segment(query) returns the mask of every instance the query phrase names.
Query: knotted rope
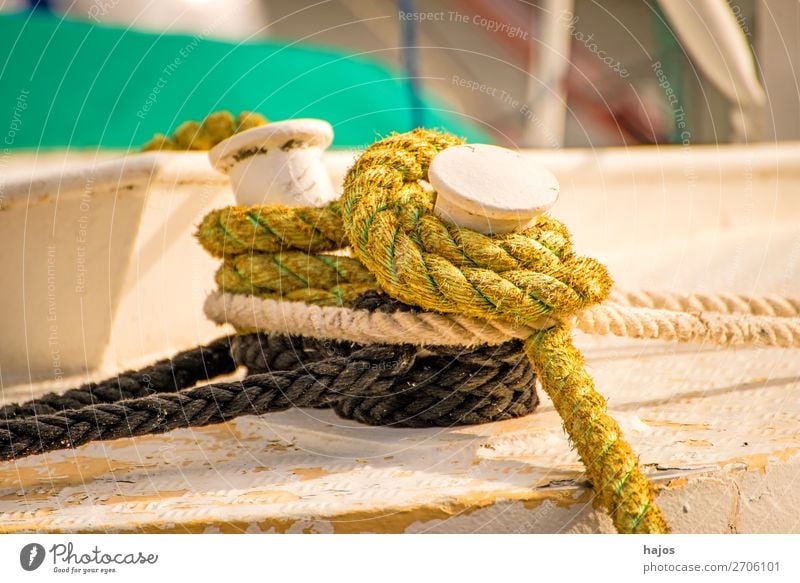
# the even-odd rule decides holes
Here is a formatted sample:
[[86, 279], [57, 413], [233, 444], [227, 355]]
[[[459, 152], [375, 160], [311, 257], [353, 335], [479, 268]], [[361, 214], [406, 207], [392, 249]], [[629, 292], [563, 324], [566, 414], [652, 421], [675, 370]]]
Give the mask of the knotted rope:
[[[418, 129], [410, 134], [392, 136], [368, 148], [348, 174], [342, 201], [318, 212], [325, 217], [340, 204], [344, 228], [358, 262], [321, 253], [335, 248], [336, 243], [303, 251], [276, 251], [297, 246], [288, 240], [306, 226], [295, 218], [296, 211], [275, 207], [224, 209], [203, 223], [199, 237], [209, 250], [226, 259], [216, 277], [221, 290], [273, 300], [301, 300], [323, 306], [348, 306], [350, 297], [374, 285], [396, 298], [426, 310], [419, 314], [397, 313], [390, 316], [400, 326], [384, 325], [391, 335], [379, 338], [384, 342], [402, 342], [410, 320], [439, 326], [432, 338], [455, 337], [455, 344], [470, 344], [457, 327], [473, 319], [489, 323], [491, 339], [521, 337], [542, 384], [551, 397], [605, 507], [620, 532], [663, 532], [667, 527], [653, 500], [652, 490], [616, 423], [607, 415], [605, 400], [597, 393], [569, 336], [570, 323], [587, 332], [688, 341], [709, 340], [721, 343], [755, 343], [794, 347], [800, 338], [800, 322], [770, 315], [745, 318], [715, 313], [708, 315], [604, 303], [612, 285], [605, 268], [594, 260], [574, 255], [566, 228], [551, 218], [541, 217], [526, 232], [491, 237], [443, 223], [433, 213], [434, 194], [422, 185], [432, 158], [442, 149], [461, 142], [454, 137]], [[376, 318], [349, 318], [347, 312], [331, 317], [347, 338], [365, 341], [374, 336]], [[646, 305], [640, 296], [621, 296], [625, 304]], [[476, 343], [487, 340], [486, 326], [476, 330]], [[793, 304], [773, 302], [783, 316]], [[338, 238], [336, 230], [329, 230], [324, 239], [333, 242]], [[663, 308], [675, 306], [655, 299], [651, 305]], [[286, 317], [286, 305], [278, 304], [277, 312]], [[321, 328], [317, 319], [308, 328]], [[430, 317], [451, 314], [451, 319]], [[326, 226], [339, 229], [334, 220]], [[742, 303], [725, 302], [731, 308]], [[249, 320], [254, 320], [251, 302]]]
[[435, 194], [422, 185], [433, 157], [442, 150], [461, 141], [451, 136], [421, 129], [383, 139], [367, 149], [346, 176], [341, 204], [345, 227], [354, 255], [371, 271], [384, 291], [404, 302], [437, 312], [462, 314], [487, 320], [501, 319], [520, 325], [538, 326], [543, 315], [555, 319], [556, 323], [529, 336], [524, 346], [545, 391], [550, 396], [568, 434], [586, 468], [601, 503], [608, 510], [619, 533], [666, 533], [668, 527], [654, 500], [653, 488], [640, 470], [637, 459], [616, 422], [607, 414], [605, 399], [595, 391], [591, 377], [585, 372], [581, 355], [572, 344], [569, 327], [562, 321], [588, 306], [605, 300], [613, 284], [605, 268], [598, 261], [573, 254], [565, 228], [561, 232], [565, 243], [553, 249], [541, 243], [535, 235], [540, 223], [519, 234], [488, 236], [443, 223], [433, 212]]

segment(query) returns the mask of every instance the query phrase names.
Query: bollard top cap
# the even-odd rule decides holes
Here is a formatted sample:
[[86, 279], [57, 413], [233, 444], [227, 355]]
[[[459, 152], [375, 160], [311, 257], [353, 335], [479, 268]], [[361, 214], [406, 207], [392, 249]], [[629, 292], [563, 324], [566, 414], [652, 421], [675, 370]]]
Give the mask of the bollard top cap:
[[221, 142], [209, 151], [209, 159], [213, 167], [223, 173], [228, 173], [233, 166], [248, 157], [248, 153], [266, 153], [269, 149], [279, 148], [287, 152], [294, 148], [314, 147], [327, 148], [333, 141], [333, 128], [327, 121], [309, 118], [303, 118], [270, 123], [247, 130], [234, 135]]
[[559, 184], [555, 176], [531, 157], [512, 150], [492, 145], [476, 144], [465, 144], [445, 149], [434, 157], [428, 172], [428, 180], [437, 193], [437, 214], [457, 225], [488, 233], [506, 233], [522, 228], [555, 204], [559, 193]]

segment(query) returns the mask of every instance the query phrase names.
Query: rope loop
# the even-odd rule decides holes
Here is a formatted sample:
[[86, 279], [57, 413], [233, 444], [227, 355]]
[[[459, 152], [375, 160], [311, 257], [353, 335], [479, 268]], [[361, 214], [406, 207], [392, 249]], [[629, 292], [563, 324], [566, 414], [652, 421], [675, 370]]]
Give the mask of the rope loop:
[[429, 310], [485, 319], [502, 319], [518, 325], [536, 325], [544, 315], [561, 320], [605, 299], [610, 292], [612, 281], [605, 267], [594, 259], [574, 255], [567, 228], [554, 219], [544, 216], [523, 232], [489, 236], [445, 223], [433, 213], [435, 194], [424, 182], [433, 156], [447, 147], [463, 143], [460, 139], [431, 130], [418, 129], [408, 133], [392, 135], [368, 148], [347, 175], [341, 205], [345, 229], [353, 253], [374, 275], [382, 290], [399, 300]]
[[596, 391], [578, 350], [572, 344], [567, 318], [608, 298], [613, 283], [605, 267], [594, 259], [574, 254], [566, 227], [545, 216], [520, 233], [487, 236], [442, 222], [434, 213], [435, 193], [424, 182], [433, 157], [445, 148], [462, 143], [461, 139], [431, 130], [419, 129], [403, 134], [395, 134], [370, 146], [347, 174], [341, 205], [344, 227], [354, 255], [374, 276], [383, 291], [398, 300], [428, 310], [489, 320], [499, 319], [536, 328], [544, 315], [549, 317], [551, 327], [534, 332], [525, 342], [525, 350], [542, 384], [562, 419], [566, 431], [584, 463], [600, 503], [607, 509], [619, 533], [663, 533], [669, 529], [654, 500], [654, 489], [639, 468], [638, 459], [624, 439], [617, 423], [608, 415], [604, 398]]

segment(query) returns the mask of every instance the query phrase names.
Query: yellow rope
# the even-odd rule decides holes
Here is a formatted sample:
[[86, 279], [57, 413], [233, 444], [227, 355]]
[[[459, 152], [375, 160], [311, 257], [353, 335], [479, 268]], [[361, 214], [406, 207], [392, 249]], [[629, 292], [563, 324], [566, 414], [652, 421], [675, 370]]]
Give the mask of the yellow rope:
[[533, 364], [542, 387], [547, 392], [563, 422], [564, 428], [582, 460], [600, 502], [608, 511], [618, 532], [641, 534], [664, 533], [669, 531], [666, 521], [654, 501], [653, 487], [639, 469], [637, 456], [625, 440], [617, 423], [607, 412], [605, 399], [595, 390], [593, 380], [586, 371], [581, 354], [572, 344], [570, 331], [566, 325], [558, 326], [535, 333], [525, 343], [526, 353]]
[[[456, 137], [420, 128], [410, 133], [393, 135], [370, 146], [357, 161], [345, 179], [342, 207], [345, 228], [354, 254], [374, 274], [382, 289], [397, 299], [429, 310], [489, 319], [501, 318], [514, 323], [530, 324], [543, 315], [564, 319], [608, 296], [612, 282], [604, 266], [592, 259], [574, 255], [567, 242], [557, 252], [542, 245], [527, 231], [512, 235], [483, 236], [468, 230], [449, 227], [432, 213], [435, 194], [421, 186], [433, 157], [443, 149], [461, 142]], [[565, 430], [581, 456], [599, 499], [610, 514], [619, 533], [663, 533], [669, 529], [654, 500], [653, 488], [640, 470], [637, 459], [614, 420], [607, 414], [604, 398], [595, 391], [591, 377], [585, 372], [581, 355], [572, 344], [568, 326], [560, 324], [553, 328], [535, 333], [526, 341], [526, 351], [536, 369], [543, 389], [549, 394], [564, 423]]]
[[[489, 236], [443, 223], [433, 212], [434, 194], [419, 182], [426, 179], [430, 162], [440, 150], [462, 142], [453, 136], [423, 129], [408, 133], [390, 136], [367, 149], [347, 175], [343, 200], [320, 209], [273, 206], [231, 207], [210, 213], [198, 228], [197, 238], [212, 255], [225, 258], [216, 280], [224, 291], [328, 305], [348, 305], [357, 295], [377, 286], [397, 299], [432, 311], [534, 326], [546, 315], [558, 323], [555, 327], [534, 333], [526, 342], [526, 352], [537, 370], [543, 389], [549, 394], [598, 494], [619, 532], [657, 533], [669, 530], [654, 500], [653, 488], [640, 471], [637, 459], [614, 420], [607, 413], [604, 398], [595, 391], [591, 377], [585, 372], [581, 355], [572, 344], [567, 319], [607, 298], [612, 282], [604, 266], [593, 259], [574, 254], [567, 229], [553, 218], [540, 217], [533, 226], [520, 233]], [[317, 254], [346, 246], [349, 241], [354, 258]]]
[[357, 260], [349, 257], [319, 254], [309, 254], [299, 251], [286, 251], [276, 254], [261, 253], [243, 254], [227, 258], [217, 273], [216, 281], [222, 291], [241, 293], [265, 298], [307, 302], [319, 305], [338, 306], [349, 306], [361, 294], [377, 288], [377, 284], [371, 273]]
[[157, 134], [146, 144], [142, 147], [142, 151], [179, 150], [209, 150], [223, 140], [239, 132], [268, 123], [267, 119], [260, 114], [251, 112], [240, 112], [235, 119], [229, 111], [220, 111], [208, 115], [202, 122], [190, 121], [184, 122], [170, 137], [163, 134]]
[[336, 250], [346, 246], [347, 242], [338, 203], [333, 203], [323, 208], [291, 208], [279, 205], [269, 205], [245, 207], [228, 207], [213, 211], [204, 217], [197, 231], [197, 237], [203, 247], [216, 258], [256, 252], [274, 253], [284, 249], [294, 249], [310, 253]]

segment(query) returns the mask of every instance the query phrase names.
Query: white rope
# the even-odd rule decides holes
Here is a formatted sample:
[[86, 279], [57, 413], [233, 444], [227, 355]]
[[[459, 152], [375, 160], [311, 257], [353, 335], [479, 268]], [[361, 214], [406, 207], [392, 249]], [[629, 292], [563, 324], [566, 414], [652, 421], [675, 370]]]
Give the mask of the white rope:
[[[204, 306], [205, 313], [213, 322], [230, 324], [239, 330], [256, 330], [364, 343], [373, 342], [395, 344], [470, 346], [484, 344], [499, 344], [511, 338], [525, 338], [533, 332], [533, 328], [514, 327], [503, 321], [486, 321], [429, 312], [399, 312], [387, 313], [336, 307], [323, 307], [301, 302], [279, 301], [247, 295], [216, 292], [209, 294]], [[543, 321], [543, 327], [551, 325], [550, 321]]]
[[[488, 321], [428, 312], [398, 312], [388, 313], [332, 307], [322, 307], [299, 302], [277, 301], [246, 295], [213, 292], [205, 301], [205, 313], [213, 322], [230, 324], [239, 330], [254, 330], [365, 343], [374, 342], [394, 344], [473, 346], [483, 344], [498, 344], [513, 338], [526, 338], [536, 330], [553, 325], [553, 320], [544, 317], [535, 327], [516, 327], [502, 321]], [[576, 328], [588, 334], [605, 335], [684, 342], [705, 342], [729, 346], [742, 345], [800, 347], [800, 318], [793, 318], [705, 312], [691, 313], [625, 306], [606, 302], [582, 312], [572, 320]]]
[[800, 317], [800, 298], [793, 298], [772, 294], [754, 296], [726, 293], [680, 293], [644, 290], [628, 291], [613, 289], [609, 300], [620, 305], [667, 310], [681, 312], [714, 312], [726, 314], [749, 314], [759, 316], [788, 317]]
[[800, 347], [800, 318], [793, 318], [710, 312], [691, 313], [666, 310], [620, 306], [610, 301], [581, 312], [576, 318], [575, 327], [586, 333], [600, 335], [613, 335], [633, 338], [665, 340], [669, 341], [710, 343], [727, 346], [745, 346]]

